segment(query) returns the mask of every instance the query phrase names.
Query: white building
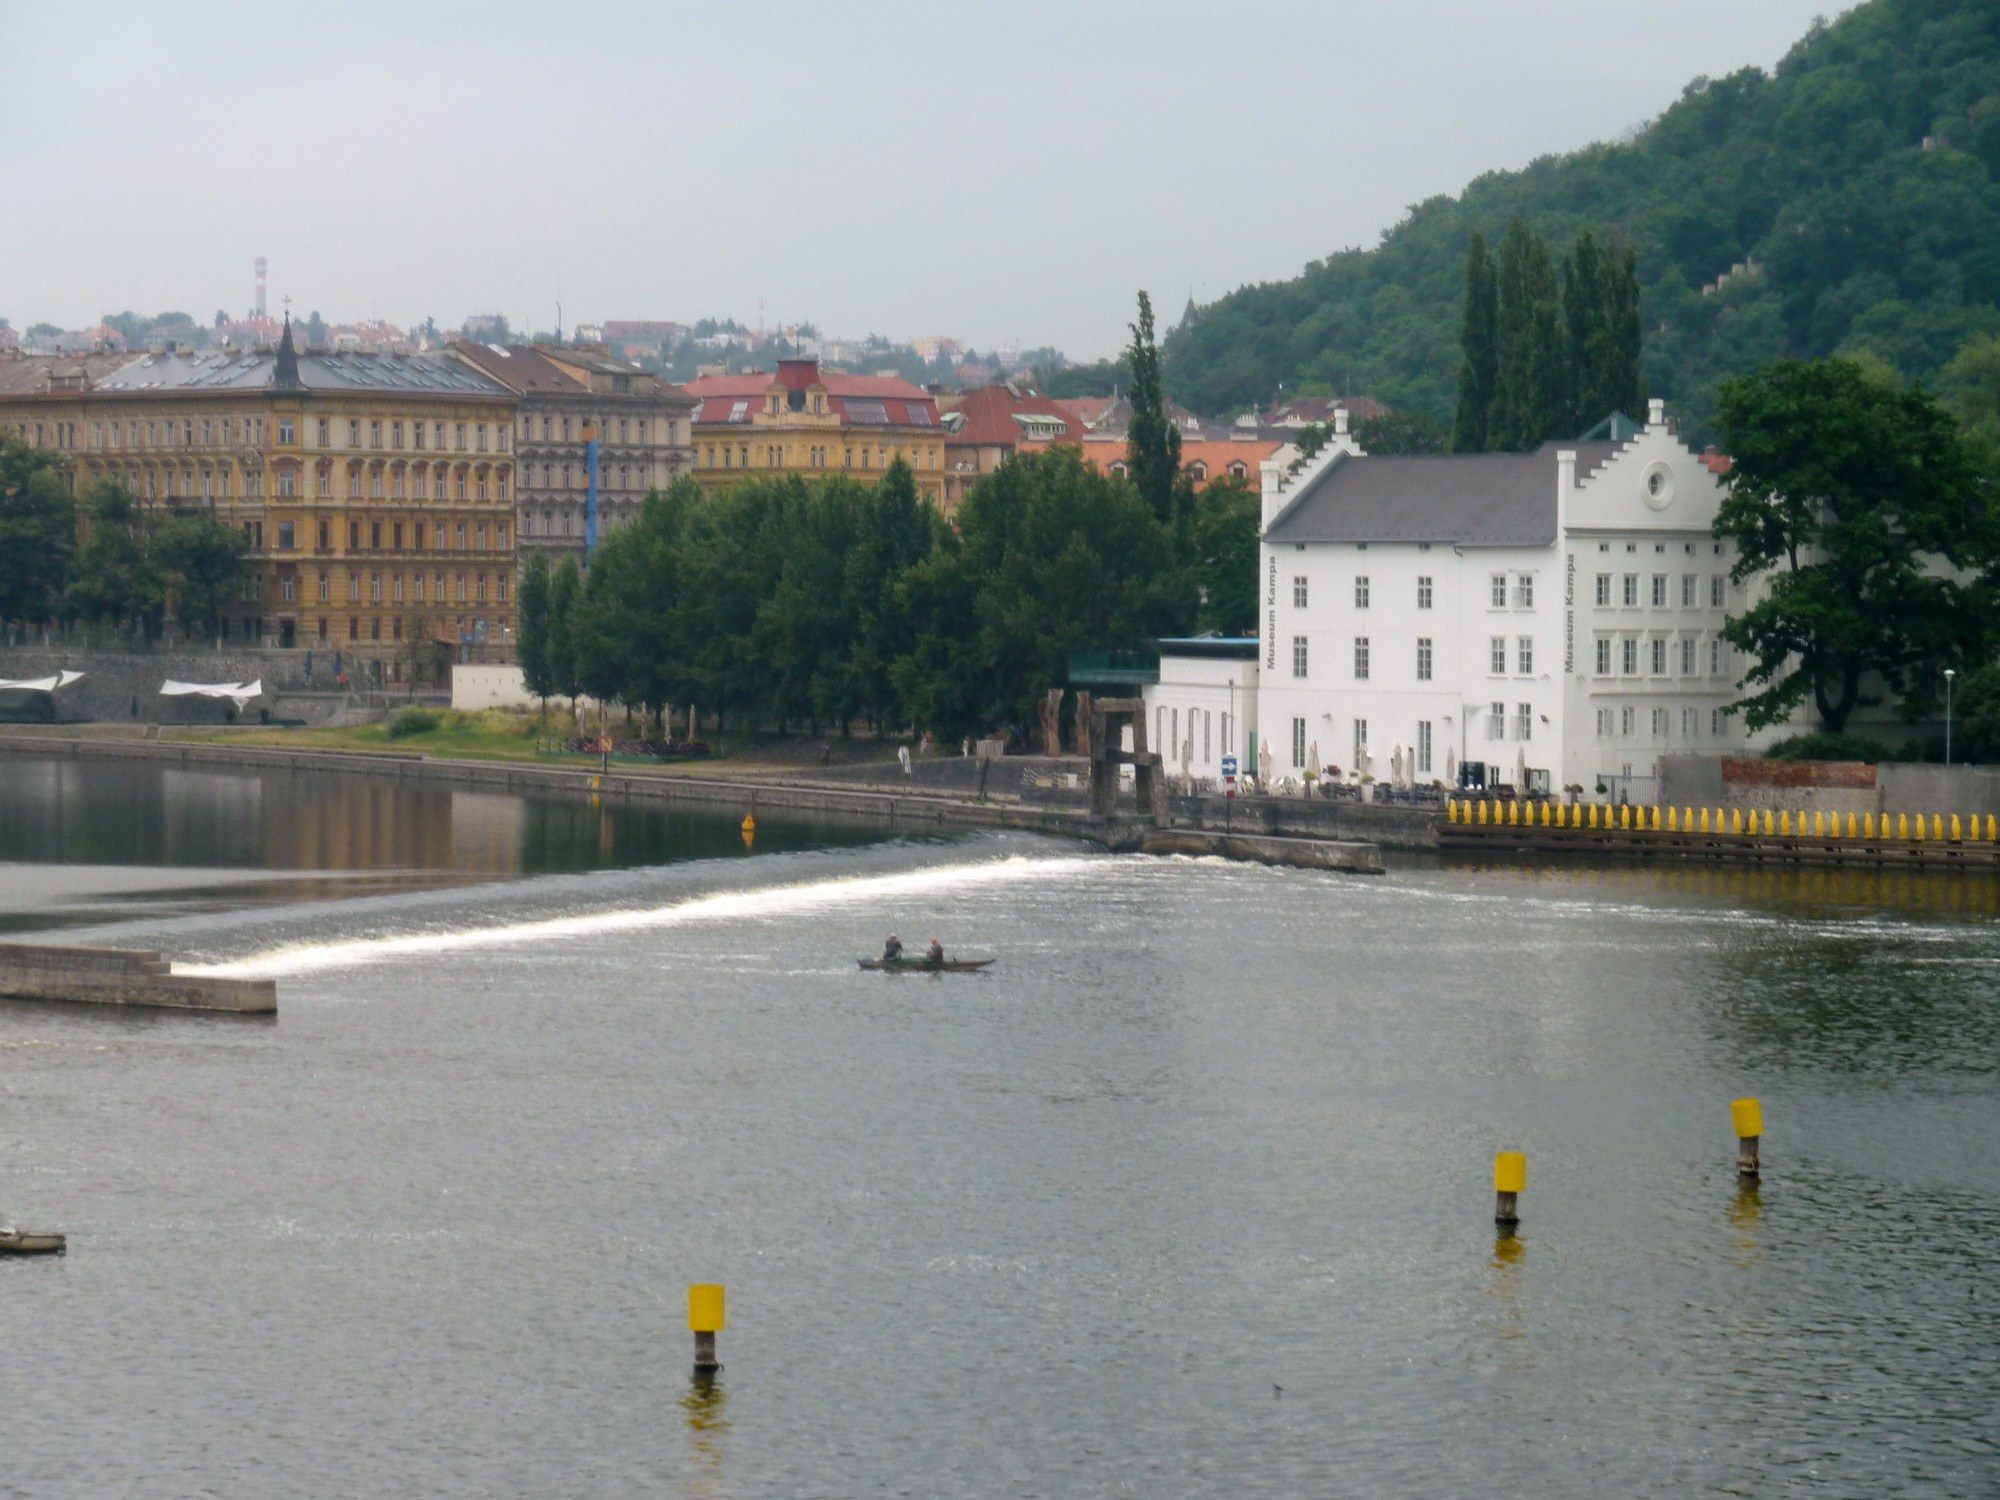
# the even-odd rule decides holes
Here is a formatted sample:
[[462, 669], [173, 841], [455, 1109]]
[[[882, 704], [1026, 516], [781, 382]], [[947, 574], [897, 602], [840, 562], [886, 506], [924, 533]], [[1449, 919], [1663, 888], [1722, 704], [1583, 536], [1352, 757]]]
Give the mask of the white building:
[[1723, 715], [1742, 668], [1718, 633], [1728, 614], [1746, 608], [1748, 591], [1729, 582], [1734, 548], [1710, 535], [1724, 485], [1675, 435], [1655, 400], [1646, 427], [1630, 441], [1548, 445], [1530, 454], [1365, 457], [1346, 432], [1294, 475], [1274, 461], [1263, 464], [1261, 698], [1255, 709], [1279, 776], [1298, 775], [1315, 743], [1322, 763], [1353, 774], [1364, 754], [1378, 779], [1398, 746], [1412, 753], [1418, 782], [1447, 781], [1463, 762], [1484, 764], [1487, 783], [1514, 784], [1525, 766], [1531, 787], [1581, 785], [1584, 795], [1651, 800], [1658, 756], [1671, 752], [1740, 752], [1747, 743], [1740, 717]]
[[1249, 757], [1256, 742], [1260, 642], [1255, 638], [1197, 638], [1160, 640], [1160, 680], [1143, 688], [1149, 719], [1149, 748], [1162, 756], [1169, 772], [1177, 774], [1185, 763], [1193, 778], [1220, 779], [1225, 757], [1237, 758], [1240, 776], [1255, 773]]

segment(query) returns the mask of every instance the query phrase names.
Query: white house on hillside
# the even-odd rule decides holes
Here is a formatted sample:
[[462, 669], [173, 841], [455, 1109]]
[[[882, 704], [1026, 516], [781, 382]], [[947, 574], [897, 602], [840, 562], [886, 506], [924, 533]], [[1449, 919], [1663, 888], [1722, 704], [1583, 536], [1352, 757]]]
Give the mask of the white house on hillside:
[[1550, 445], [1528, 454], [1366, 457], [1345, 433], [1294, 475], [1276, 462], [1263, 464], [1261, 678], [1255, 714], [1279, 775], [1299, 773], [1315, 743], [1322, 763], [1352, 771], [1364, 753], [1380, 778], [1397, 746], [1413, 754], [1417, 781], [1441, 780], [1466, 761], [1486, 765], [1488, 782], [1514, 783], [1524, 765], [1531, 780], [1649, 801], [1659, 755], [1672, 752], [1740, 752], [1748, 742], [1739, 717], [1724, 716], [1742, 667], [1717, 631], [1748, 603], [1748, 591], [1729, 582], [1733, 548], [1710, 535], [1724, 486], [1702, 459], [1679, 440], [1654, 400], [1645, 428], [1628, 441]]

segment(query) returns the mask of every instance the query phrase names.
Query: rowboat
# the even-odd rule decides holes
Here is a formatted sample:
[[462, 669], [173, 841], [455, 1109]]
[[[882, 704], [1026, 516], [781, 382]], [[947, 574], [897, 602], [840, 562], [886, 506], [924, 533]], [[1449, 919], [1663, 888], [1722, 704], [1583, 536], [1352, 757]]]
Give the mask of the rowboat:
[[972, 972], [981, 970], [995, 962], [995, 959], [947, 959], [935, 962], [920, 958], [905, 958], [893, 960], [863, 958], [858, 961], [861, 969], [892, 972]]
[[64, 1253], [67, 1238], [63, 1234], [5, 1230], [0, 1230], [0, 1254], [27, 1254]]

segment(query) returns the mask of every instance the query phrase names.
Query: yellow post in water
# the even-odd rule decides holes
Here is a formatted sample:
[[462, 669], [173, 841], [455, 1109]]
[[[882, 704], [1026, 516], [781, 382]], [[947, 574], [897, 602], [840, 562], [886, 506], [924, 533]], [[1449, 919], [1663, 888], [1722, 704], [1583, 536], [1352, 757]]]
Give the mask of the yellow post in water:
[[1779, 832], [1784, 835], [1789, 835], [1791, 831], [1789, 814], [1789, 810], [1782, 810], [1779, 815]]
[[1496, 1224], [1511, 1225], [1518, 1222], [1517, 1195], [1525, 1190], [1526, 1170], [1525, 1154], [1517, 1152], [1499, 1152], [1495, 1156], [1494, 1181], [1496, 1196]]
[[2000, 820], [1993, 815], [1989, 814], [1986, 819], [1986, 830], [1985, 837], [1988, 842], [2000, 842]]
[[1587, 827], [1594, 830], [1598, 827], [1598, 806], [1594, 803], [1588, 804]]
[[1508, 824], [1518, 826], [1521, 820], [1520, 813], [1521, 804], [1517, 799], [1508, 803]]
[[715, 1351], [715, 1335], [724, 1328], [725, 1288], [719, 1284], [691, 1284], [688, 1289], [688, 1325], [695, 1337], [695, 1370], [697, 1374], [711, 1373], [720, 1368]]
[[1908, 820], [1906, 815], [1900, 813], [1897, 817], [1897, 838], [1906, 840], [1909, 838]]
[[1815, 837], [1824, 837], [1824, 814], [1816, 809], [1813, 815], [1813, 833]]
[[1933, 815], [1931, 821], [1932, 835], [1934, 839], [1940, 840], [1944, 839], [1944, 827], [1941, 815]]
[[1667, 831], [1672, 832], [1678, 831], [1677, 820], [1677, 810], [1671, 807], [1668, 809], [1667, 822]]
[[1950, 837], [1953, 842], [1961, 842], [1960, 816], [1954, 813], [1951, 817], [1950, 830]]
[[1763, 1129], [1759, 1100], [1753, 1098], [1743, 1098], [1731, 1102], [1732, 1120], [1739, 1142], [1738, 1170], [1740, 1175], [1752, 1177], [1758, 1176], [1760, 1171], [1760, 1140]]
[[1482, 798], [1478, 804], [1478, 809], [1477, 820], [1479, 824], [1485, 824], [1488, 820], [1488, 803]]
[[1847, 815], [1846, 837], [1850, 839], [1856, 838], [1856, 819], [1854, 814], [1850, 811]]
[[1774, 814], [1767, 808], [1764, 813], [1764, 832], [1768, 835], [1775, 832]]
[[1862, 838], [1870, 840], [1875, 838], [1874, 825], [1874, 816], [1872, 812], [1863, 814], [1862, 821]]

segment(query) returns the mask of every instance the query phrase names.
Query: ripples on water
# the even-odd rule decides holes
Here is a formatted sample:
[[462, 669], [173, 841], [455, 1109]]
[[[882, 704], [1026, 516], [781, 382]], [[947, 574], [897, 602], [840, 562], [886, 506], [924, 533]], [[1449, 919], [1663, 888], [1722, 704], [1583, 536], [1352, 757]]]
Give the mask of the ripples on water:
[[[83, 935], [162, 946], [184, 961], [281, 976], [279, 1021], [0, 1010], [0, 1213], [71, 1230], [64, 1262], [0, 1264], [0, 1333], [15, 1371], [0, 1417], [0, 1493], [932, 1495], [1992, 1494], [2000, 1480], [2000, 1175], [1995, 933], [1975, 908], [1673, 874], [1410, 867], [1374, 881], [1192, 861], [1109, 857], [1014, 837], [561, 875], [336, 903], [180, 915]], [[991, 976], [881, 977], [854, 968], [887, 930], [1002, 957]], [[730, 1287], [721, 1377], [691, 1384], [682, 1288], [712, 1278]], [[1748, 1091], [1765, 1101], [1764, 1186], [1738, 1188], [1727, 1101]], [[1519, 1237], [1494, 1238], [1489, 1161], [1501, 1147], [1530, 1155]]]

